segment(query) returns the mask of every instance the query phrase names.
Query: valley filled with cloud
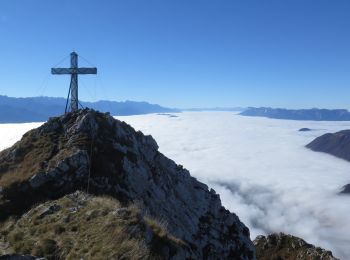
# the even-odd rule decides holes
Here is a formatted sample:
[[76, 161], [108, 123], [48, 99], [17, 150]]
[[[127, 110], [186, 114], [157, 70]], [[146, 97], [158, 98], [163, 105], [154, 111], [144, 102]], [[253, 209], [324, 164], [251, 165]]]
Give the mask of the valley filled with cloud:
[[[160, 115], [156, 114], [137, 116], [116, 117], [132, 125], [136, 129], [153, 136], [164, 154], [189, 170], [193, 176], [206, 183], [220, 194], [223, 204], [234, 213], [250, 228], [252, 240], [258, 235], [273, 232], [283, 232], [302, 237], [308, 242], [332, 250], [335, 256], [350, 260], [349, 239], [350, 225], [348, 218], [350, 211], [350, 196], [337, 195], [343, 185], [350, 183], [350, 163], [327, 154], [314, 152], [303, 147], [321, 134], [350, 128], [350, 122], [326, 122], [279, 120], [253, 117], [243, 117], [230, 112], [187, 112], [176, 114], [176, 117], [165, 114]], [[0, 149], [4, 149], [17, 141], [29, 129], [39, 126], [40, 122], [30, 124], [0, 124]], [[297, 131], [304, 126], [313, 130], [308, 132]]]
[[[350, 128], [350, 122], [327, 122], [280, 120], [252, 117], [244, 117], [228, 112], [205, 112], [203, 113], [180, 113], [177, 118], [158, 115], [120, 117], [135, 128], [153, 136], [160, 146], [160, 151], [189, 170], [193, 176], [206, 183], [220, 194], [223, 203], [227, 208], [236, 213], [250, 229], [252, 240], [258, 235], [273, 232], [284, 232], [299, 236], [311, 243], [332, 250], [335, 256], [350, 260], [349, 239], [350, 225], [348, 218], [350, 211], [350, 196], [337, 194], [344, 185], [350, 182], [350, 163], [326, 154], [311, 151], [303, 146], [322, 134]], [[297, 131], [304, 126], [313, 130], [308, 132]]]

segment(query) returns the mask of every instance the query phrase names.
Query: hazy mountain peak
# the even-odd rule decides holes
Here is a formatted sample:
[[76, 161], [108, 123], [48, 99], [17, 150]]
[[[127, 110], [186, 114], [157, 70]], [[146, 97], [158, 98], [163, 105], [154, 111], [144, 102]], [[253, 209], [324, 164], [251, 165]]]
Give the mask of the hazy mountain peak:
[[[41, 122], [46, 121], [50, 117], [61, 115], [65, 110], [66, 102], [66, 98], [48, 97], [43, 96], [37, 97], [17, 98], [0, 95], [0, 123], [12, 123], [35, 122]], [[135, 115], [153, 113], [180, 112], [178, 109], [166, 108], [156, 104], [151, 104], [146, 102], [128, 101], [120, 102], [116, 101], [100, 100], [102, 101], [90, 102], [86, 102], [82, 101], [80, 102], [82, 106], [92, 108], [104, 112], [109, 112], [113, 115], [117, 115], [121, 116], [126, 115]]]

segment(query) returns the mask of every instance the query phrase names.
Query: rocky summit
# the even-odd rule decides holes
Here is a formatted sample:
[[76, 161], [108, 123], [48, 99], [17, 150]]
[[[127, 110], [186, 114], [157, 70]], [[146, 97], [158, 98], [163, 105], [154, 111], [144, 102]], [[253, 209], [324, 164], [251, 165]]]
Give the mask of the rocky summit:
[[[153, 138], [136, 131], [132, 127], [105, 114], [88, 109], [84, 109], [58, 117], [52, 118], [40, 127], [25, 134], [19, 142], [0, 153], [0, 254], [10, 254], [33, 255], [50, 259], [59, 259], [66, 257], [72, 259], [84, 258], [100, 259], [96, 256], [108, 259], [133, 259], [124, 252], [135, 253], [135, 260], [155, 257], [163, 259], [255, 259], [255, 248], [249, 237], [249, 230], [235, 214], [231, 213], [223, 207], [218, 194], [191, 176], [188, 171], [159, 152], [157, 144]], [[129, 242], [123, 247], [110, 247], [113, 240]], [[95, 249], [96, 244], [103, 244]]]
[[319, 137], [318, 137], [308, 144], [307, 145], [306, 147], [314, 151], [328, 153], [337, 157], [350, 161], [350, 130], [344, 130], [334, 133], [327, 133]]
[[332, 254], [332, 252], [323, 249], [310, 244], [306, 242], [302, 239], [294, 236], [281, 233], [274, 233], [267, 236], [258, 236], [254, 241], [256, 248], [257, 258], [261, 260], [338, 260]]
[[[313, 140], [313, 141], [306, 145], [306, 147], [314, 151], [327, 153], [337, 157], [345, 160], [350, 161], [350, 130], [344, 130], [334, 133], [327, 133]], [[350, 184], [345, 184], [341, 189], [340, 194], [350, 194]]]

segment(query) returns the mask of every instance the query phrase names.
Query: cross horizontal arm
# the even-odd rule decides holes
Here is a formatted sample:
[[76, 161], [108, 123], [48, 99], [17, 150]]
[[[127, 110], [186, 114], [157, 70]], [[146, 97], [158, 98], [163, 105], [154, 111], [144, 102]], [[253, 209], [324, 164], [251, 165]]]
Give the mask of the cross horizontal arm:
[[51, 71], [52, 74], [72, 74], [72, 69], [70, 68], [52, 68]]
[[52, 68], [51, 71], [52, 74], [87, 74], [97, 74], [97, 68]]
[[88, 68], [80, 67], [82, 68], [78, 68], [77, 71], [78, 74], [97, 74], [97, 68]]

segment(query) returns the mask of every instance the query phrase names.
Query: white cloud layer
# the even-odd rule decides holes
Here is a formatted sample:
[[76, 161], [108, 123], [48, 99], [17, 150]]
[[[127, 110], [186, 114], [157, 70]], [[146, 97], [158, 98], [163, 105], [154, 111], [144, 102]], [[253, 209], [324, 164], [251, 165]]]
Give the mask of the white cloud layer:
[[[159, 144], [161, 152], [190, 170], [191, 174], [215, 189], [220, 195], [223, 203], [227, 208], [236, 213], [250, 229], [252, 238], [259, 234], [281, 231], [302, 237], [309, 242], [333, 251], [336, 256], [345, 259], [350, 259], [350, 220], [350, 196], [341, 196], [337, 195], [341, 187], [350, 182], [350, 163], [329, 155], [308, 150], [304, 146], [316, 137], [328, 132], [333, 132], [344, 129], [350, 129], [350, 122], [319, 122], [279, 120], [239, 116], [229, 112], [206, 112], [204, 113], [183, 113], [177, 118], [156, 115], [119, 117], [137, 129], [147, 134], [152, 134]], [[316, 129], [310, 132], [297, 132], [302, 127]]]
[[34, 128], [38, 127], [43, 123], [28, 123], [16, 124], [10, 123], [12, 124], [0, 124], [0, 150], [2, 150], [11, 146], [16, 142], [21, 139], [22, 135], [28, 131]]
[[[320, 134], [350, 128], [350, 122], [320, 122], [279, 120], [239, 116], [229, 112], [204, 112], [202, 113], [180, 113], [176, 118], [163, 115], [151, 115], [119, 117], [137, 129], [154, 136], [164, 154], [190, 170], [191, 174], [215, 189], [220, 195], [223, 203], [227, 208], [236, 213], [250, 229], [252, 238], [259, 234], [281, 231], [302, 237], [309, 242], [333, 251], [334, 255], [343, 259], [350, 259], [350, 220], [350, 196], [340, 196], [336, 194], [342, 186], [350, 182], [350, 163], [326, 154], [313, 152], [303, 147]], [[40, 125], [40, 123], [32, 124], [8, 124], [0, 125], [0, 149], [10, 146], [22, 136], [29, 129]], [[297, 132], [302, 127], [316, 129], [310, 132]]]

